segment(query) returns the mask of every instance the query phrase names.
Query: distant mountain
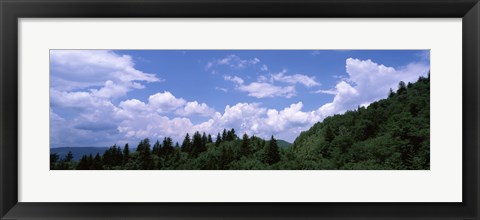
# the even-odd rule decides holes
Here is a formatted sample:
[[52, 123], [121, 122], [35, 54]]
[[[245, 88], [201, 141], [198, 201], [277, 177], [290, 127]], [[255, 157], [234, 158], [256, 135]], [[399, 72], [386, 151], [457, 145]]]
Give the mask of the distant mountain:
[[281, 139], [277, 140], [277, 144], [279, 148], [287, 148], [293, 146], [293, 144], [286, 141], [284, 140], [279, 140]]
[[50, 154], [56, 153], [58, 154], [60, 159], [65, 158], [69, 151], [73, 152], [72, 153], [74, 158], [72, 159], [78, 161], [83, 155], [87, 155], [92, 154], [92, 156], [95, 156], [98, 152], [101, 156], [108, 148], [109, 147], [60, 147], [58, 148], [51, 148], [50, 150]]

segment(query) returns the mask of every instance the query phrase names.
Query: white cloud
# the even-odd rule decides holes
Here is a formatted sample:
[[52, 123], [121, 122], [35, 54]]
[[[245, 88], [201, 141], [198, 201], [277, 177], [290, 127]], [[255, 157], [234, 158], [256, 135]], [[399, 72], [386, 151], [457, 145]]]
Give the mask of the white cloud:
[[127, 87], [116, 84], [113, 81], [109, 80], [107, 82], [106, 80], [104, 87], [103, 87], [99, 89], [92, 89], [91, 91], [94, 96], [104, 98], [117, 98], [123, 96], [125, 96], [128, 91], [128, 89]]
[[[109, 80], [111, 85], [118, 87], [124, 87], [123, 90], [129, 90], [133, 88], [140, 88], [143, 86], [138, 82], [159, 82], [163, 80], [150, 73], [146, 73], [136, 69], [132, 58], [127, 55], [120, 55], [108, 50], [50, 50], [50, 57], [51, 79], [51, 87], [63, 91], [70, 91], [76, 89], [81, 89], [91, 87], [104, 87]], [[106, 91], [103, 95], [109, 94]]]
[[285, 70], [279, 73], [272, 74], [271, 77], [274, 81], [277, 81], [292, 84], [301, 84], [309, 88], [311, 87], [320, 85], [320, 83], [316, 82], [314, 76], [311, 77], [306, 75], [300, 74], [289, 75], [285, 75]]
[[303, 85], [308, 88], [321, 85], [320, 83], [316, 81], [314, 76], [309, 76], [301, 74], [286, 75], [287, 71], [288, 70], [284, 69], [281, 72], [269, 74], [270, 75], [261, 75], [257, 77], [259, 83], [260, 82], [268, 82], [272, 84], [276, 82], [279, 82], [288, 84], [292, 85], [299, 84]]
[[183, 108], [176, 110], [176, 114], [183, 116], [194, 115], [209, 116], [214, 114], [215, 113], [214, 109], [210, 108], [207, 104], [203, 103], [200, 104], [196, 101], [192, 101], [194, 102], [188, 102]]
[[314, 111], [310, 112], [302, 112], [303, 105], [302, 101], [295, 104], [292, 104], [288, 107], [280, 111], [273, 109], [268, 110], [267, 114], [269, 118], [266, 118], [266, 124], [270, 126], [275, 133], [280, 132], [293, 127], [301, 127], [303, 130], [306, 126], [310, 126], [315, 122], [319, 121], [320, 118], [316, 115]]
[[128, 100], [127, 100], [120, 102], [119, 107], [125, 110], [132, 112], [138, 113], [146, 111], [148, 111], [148, 105], [143, 102], [139, 100], [135, 99], [130, 99]]
[[91, 93], [87, 92], [77, 92], [59, 91], [52, 88], [50, 91], [50, 102], [52, 106], [57, 106], [67, 108], [73, 108], [81, 110], [92, 110], [92, 108], [100, 108], [103, 106], [113, 106], [110, 100], [105, 99], [101, 97], [98, 97]]
[[339, 93], [335, 90], [317, 90], [310, 93], [317, 94], [326, 94], [335, 95]]
[[[163, 81], [152, 74], [135, 69], [133, 60], [130, 56], [117, 54], [111, 51], [103, 50], [50, 50], [51, 79], [50, 84], [50, 103], [52, 111], [75, 113], [73, 117], [61, 120], [57, 117], [52, 118], [51, 141], [52, 146], [99, 145], [110, 145], [109, 141], [120, 139], [117, 125], [123, 120], [136, 117], [133, 113], [122, 109], [112, 104], [112, 99], [117, 99], [124, 96], [131, 90], [144, 88], [143, 83]], [[121, 102], [122, 106], [131, 110], [140, 108], [141, 103], [133, 100]]]
[[181, 98], [177, 98], [169, 92], [167, 91], [162, 92], [164, 93], [157, 93], [153, 95], [150, 96], [148, 100], [148, 104], [159, 113], [170, 112], [177, 109], [182, 106], [186, 104], [185, 100]]
[[282, 87], [271, 85], [273, 84], [265, 83], [254, 82], [247, 85], [243, 85], [243, 84], [238, 86], [238, 90], [242, 91], [247, 92], [249, 96], [255, 97], [257, 98], [278, 97], [276, 96], [290, 98], [296, 95], [296, 91], [294, 86], [288, 86]]
[[[283, 97], [290, 98], [296, 95], [295, 84], [301, 84], [309, 88], [311, 87], [320, 85], [320, 83], [316, 82], [314, 77], [307, 76], [302, 74], [286, 75], [287, 70], [285, 68], [283, 71], [278, 73], [270, 74], [270, 77], [263, 75], [258, 76], [257, 82], [253, 82], [249, 84], [245, 84], [245, 81], [241, 78], [237, 76], [224, 76], [224, 80], [234, 82], [236, 85], [236, 89], [240, 91], [247, 92], [249, 96], [260, 98]], [[287, 86], [282, 86], [274, 85], [275, 82], [279, 82], [284, 83], [289, 85]]]
[[187, 118], [178, 118], [178, 117], [171, 119], [166, 116], [164, 116], [154, 113], [149, 113], [147, 114], [137, 114], [134, 118], [130, 119], [124, 120], [119, 124], [118, 129], [120, 133], [124, 136], [124, 141], [137, 141], [141, 139], [146, 138], [160, 139], [164, 137], [169, 136], [179, 141], [185, 133], [183, 132], [189, 132], [192, 125], [191, 121]]
[[290, 98], [296, 95], [296, 91], [294, 86], [286, 86], [284, 87], [276, 86], [272, 84], [264, 82], [253, 82], [249, 84], [244, 84], [244, 80], [239, 77], [235, 76], [225, 76], [224, 79], [228, 81], [234, 82], [236, 85], [236, 89], [240, 91], [247, 92], [248, 96], [259, 98], [276, 97], [283, 97]]
[[227, 106], [224, 111], [223, 114], [218, 112], [210, 119], [207, 121], [193, 126], [192, 130], [199, 130], [215, 134], [220, 131], [217, 129], [230, 128], [235, 128], [238, 134], [246, 133], [250, 135], [256, 135], [264, 138], [268, 138], [272, 135], [274, 135], [278, 138], [292, 141], [302, 131], [306, 130], [312, 125], [320, 120], [319, 116], [314, 111], [308, 112], [301, 111], [304, 104], [300, 102], [291, 105], [279, 111], [275, 109], [268, 109], [262, 106], [258, 103], [238, 103], [233, 106]]
[[320, 90], [316, 92], [322, 93], [335, 94], [333, 101], [320, 107], [318, 111], [323, 117], [343, 112], [349, 109], [354, 109], [360, 105], [367, 105], [370, 103], [386, 97], [391, 88], [396, 90], [400, 81], [409, 82], [415, 82], [419, 76], [426, 76], [429, 70], [429, 65], [422, 63], [411, 63], [403, 67], [397, 69], [378, 64], [370, 60], [363, 60], [348, 58], [346, 61], [346, 71], [348, 74], [348, 78], [342, 80], [337, 84], [333, 90]]

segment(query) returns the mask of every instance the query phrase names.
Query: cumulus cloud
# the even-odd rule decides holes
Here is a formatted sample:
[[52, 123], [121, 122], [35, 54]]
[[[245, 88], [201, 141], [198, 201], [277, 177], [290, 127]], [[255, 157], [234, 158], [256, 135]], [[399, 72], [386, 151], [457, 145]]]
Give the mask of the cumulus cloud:
[[[291, 141], [300, 132], [306, 129], [318, 120], [318, 116], [313, 112], [302, 112], [303, 103], [299, 102], [283, 109], [279, 111], [263, 107], [258, 103], [238, 103], [232, 106], [227, 105], [222, 113], [218, 112], [213, 113], [209, 119], [198, 124], [194, 124], [187, 118], [180, 117], [170, 118], [158, 114], [154, 112], [149, 112], [141, 114], [135, 114], [134, 118], [128, 119], [121, 122], [118, 130], [125, 135], [125, 140], [132, 139], [139, 139], [147, 137], [155, 138], [167, 136], [171, 136], [174, 140], [181, 141], [185, 133], [192, 133], [196, 131], [200, 131], [210, 133], [214, 135], [219, 132], [224, 128], [235, 128], [238, 134], [246, 133], [250, 135], [254, 135], [266, 138], [273, 134], [280, 132], [278, 137], [286, 139]], [[197, 103], [196, 105], [202, 105]]]
[[[129, 89], [127, 87], [117, 84], [110, 80], [106, 81], [103, 87], [99, 89], [91, 89], [91, 93], [92, 92], [94, 96], [104, 98], [117, 98], [123, 96], [125, 96]], [[132, 86], [135, 85], [134, 83]]]
[[213, 115], [215, 111], [206, 104], [204, 103], [200, 103], [200, 104], [196, 101], [192, 101], [194, 102], [188, 102], [183, 108], [176, 110], [176, 114], [183, 116], [194, 115], [208, 116]]
[[[50, 50], [50, 57], [51, 87], [59, 90], [68, 91], [92, 87], [100, 87], [105, 86], [106, 82], [110, 81], [109, 86], [123, 87], [124, 91], [134, 88], [140, 88], [144, 86], [139, 82], [159, 82], [163, 80], [150, 73], [146, 73], [136, 69], [132, 57], [127, 55], [119, 55], [112, 51], [106, 50]], [[107, 91], [104, 95], [108, 94]]]
[[319, 90], [318, 93], [326, 93], [335, 95], [333, 101], [322, 106], [318, 110], [321, 115], [325, 117], [334, 114], [341, 113], [349, 109], [354, 109], [358, 106], [362, 105], [366, 105], [387, 96], [390, 88], [396, 90], [400, 81], [409, 82], [415, 82], [421, 76], [427, 76], [429, 69], [429, 65], [422, 63], [411, 63], [403, 67], [397, 69], [373, 62], [372, 60], [362, 60], [351, 58], [346, 59], [346, 70], [348, 77], [340, 81], [333, 90]]
[[169, 92], [167, 91], [162, 92], [164, 93], [157, 93], [153, 95], [150, 96], [148, 100], [148, 104], [158, 112], [160, 113], [165, 112], [170, 112], [177, 109], [182, 106], [185, 105], [186, 101], [185, 100], [181, 98], [177, 98]]
[[227, 105], [223, 113], [217, 112], [215, 114], [212, 118], [205, 122], [193, 126], [191, 130], [198, 130], [208, 132], [215, 134], [219, 128], [235, 128], [238, 134], [246, 133], [250, 135], [255, 135], [265, 138], [269, 138], [273, 133], [278, 138], [285, 139], [291, 141], [302, 131], [306, 130], [320, 119], [315, 111], [307, 112], [302, 111], [303, 105], [302, 101], [291, 105], [281, 110], [264, 108], [260, 103], [238, 103], [232, 106]]
[[[124, 97], [129, 91], [144, 88], [146, 83], [159, 82], [164, 81], [154, 74], [141, 71], [135, 68], [135, 64], [131, 56], [121, 55], [109, 50], [50, 50], [50, 90], [51, 122], [52, 126], [51, 133], [53, 147], [61, 143], [71, 146], [77, 144], [87, 145], [104, 143], [113, 139], [118, 139], [119, 135], [116, 125], [129, 116], [120, 108], [113, 104], [112, 100]], [[70, 116], [66, 119], [59, 116], [54, 111], [65, 113]], [[125, 105], [134, 103], [126, 101]]]
[[[181, 98], [176, 97], [171, 93], [167, 91], [161, 93], [157, 93], [149, 97], [147, 103], [137, 99], [131, 99], [120, 102], [118, 106], [115, 110], [110, 111], [111, 115], [107, 116], [97, 122], [108, 121], [115, 119], [117, 125], [116, 129], [120, 135], [118, 140], [114, 140], [118, 143], [128, 142], [132, 143], [146, 137], [160, 139], [167, 136], [174, 138], [174, 140], [180, 140], [181, 136], [187, 132], [192, 133], [194, 130], [194, 125], [187, 116], [196, 115], [205, 117], [209, 117], [215, 114], [215, 110], [204, 103], [200, 103], [196, 101], [188, 102]], [[177, 118], [175, 115], [182, 116]]]

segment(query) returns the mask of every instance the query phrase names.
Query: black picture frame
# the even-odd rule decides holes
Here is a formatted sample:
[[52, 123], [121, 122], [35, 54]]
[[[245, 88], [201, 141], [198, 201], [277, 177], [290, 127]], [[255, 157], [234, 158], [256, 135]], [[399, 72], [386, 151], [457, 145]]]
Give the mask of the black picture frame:
[[[188, 219], [315, 219], [479, 219], [479, 151], [478, 147], [479, 123], [479, 98], [480, 6], [477, 0], [238, 0], [119, 0], [115, 1], [103, 0], [0, 0], [1, 30], [0, 53], [0, 180], [0, 215], [1, 219]], [[156, 17], [212, 17], [216, 18], [235, 17], [349, 17], [389, 18], [394, 17], [423, 18], [427, 17], [436, 18], [453, 17], [462, 18], [463, 70], [462, 80], [463, 122], [463, 202], [459, 203], [26, 203], [18, 202], [18, 82], [18, 18], [45, 18], [67, 17], [111, 18]]]

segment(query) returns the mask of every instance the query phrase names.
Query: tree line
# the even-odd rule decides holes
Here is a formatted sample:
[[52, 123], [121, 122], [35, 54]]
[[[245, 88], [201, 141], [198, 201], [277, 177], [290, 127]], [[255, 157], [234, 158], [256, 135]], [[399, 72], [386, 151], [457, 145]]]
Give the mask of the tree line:
[[[79, 161], [74, 161], [71, 151], [61, 160], [57, 154], [51, 154], [50, 159], [50, 169], [59, 169], [96, 170], [154, 170], [171, 169], [188, 170], [207, 169], [211, 170], [228, 169], [266, 169], [270, 166], [280, 161], [280, 150], [276, 140], [273, 135], [268, 142], [255, 136], [250, 137], [245, 133], [240, 139], [236, 134], [233, 128], [229, 130], [224, 129], [222, 134], [218, 133], [214, 142], [211, 134], [196, 132], [191, 136], [187, 132], [181, 145], [176, 141], [175, 145], [170, 137], [165, 137], [162, 142], [158, 140], [152, 145], [150, 139], [147, 138], [140, 141], [135, 149], [132, 153], [128, 143], [122, 147], [114, 145], [107, 149], [102, 155], [98, 153], [95, 155], [83, 155]], [[255, 159], [255, 163], [248, 162], [253, 158]]]
[[122, 147], [114, 145], [107, 149], [103, 154], [85, 155], [78, 161], [74, 161], [71, 153], [62, 158], [55, 154], [50, 155], [50, 169], [107, 170], [249, 170], [278, 170], [316, 170], [320, 169], [335, 170], [353, 169], [358, 170], [374, 169], [379, 170], [429, 169], [430, 165], [430, 73], [427, 77], [421, 77], [414, 83], [399, 82], [397, 91], [390, 90], [387, 98], [372, 103], [367, 107], [362, 107], [326, 118], [298, 136], [291, 147], [280, 148], [274, 136], [267, 140], [254, 136], [243, 134], [241, 138], [237, 136], [234, 129], [226, 130], [212, 138], [211, 134], [196, 132], [191, 136], [187, 132], [181, 144], [173, 142], [170, 137], [166, 137], [161, 141], [157, 140], [152, 144], [148, 138], [140, 141], [133, 151], [127, 143]]

